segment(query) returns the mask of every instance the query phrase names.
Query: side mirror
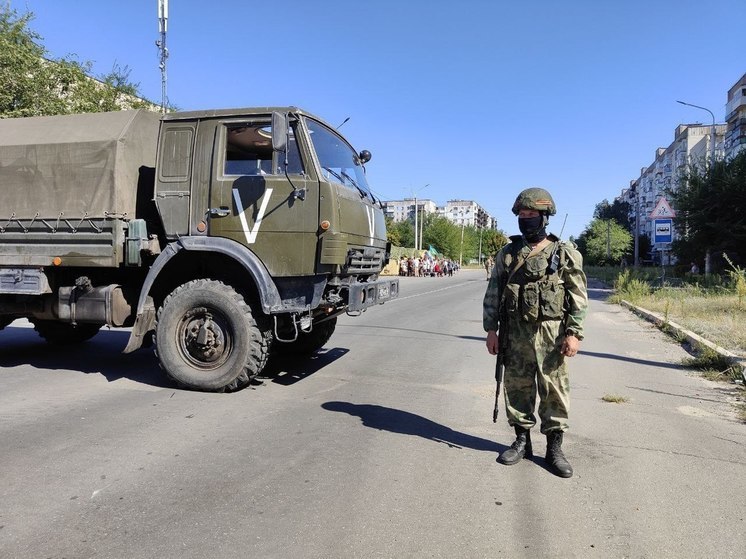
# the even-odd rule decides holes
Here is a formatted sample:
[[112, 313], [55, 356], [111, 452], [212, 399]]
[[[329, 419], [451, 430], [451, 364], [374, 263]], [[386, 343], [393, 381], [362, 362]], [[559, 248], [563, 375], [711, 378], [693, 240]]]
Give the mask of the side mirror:
[[367, 150], [362, 150], [359, 154], [358, 156], [362, 164], [364, 164], [371, 160], [372, 154]]
[[285, 151], [287, 146], [288, 126], [288, 120], [287, 115], [277, 112], [272, 112], [272, 147], [274, 151]]

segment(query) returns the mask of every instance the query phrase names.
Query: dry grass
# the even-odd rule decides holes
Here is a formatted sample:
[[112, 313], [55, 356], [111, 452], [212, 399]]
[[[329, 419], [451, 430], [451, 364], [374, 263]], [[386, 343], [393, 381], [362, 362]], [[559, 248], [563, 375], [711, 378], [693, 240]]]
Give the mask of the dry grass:
[[713, 293], [694, 287], [685, 287], [683, 288], [664, 288], [636, 298], [634, 304], [662, 315], [669, 321], [673, 321], [685, 328], [736, 354], [746, 356], [746, 306], [734, 292]]
[[605, 394], [601, 399], [606, 402], [613, 403], [625, 403], [629, 401], [627, 397], [623, 396], [610, 394]]

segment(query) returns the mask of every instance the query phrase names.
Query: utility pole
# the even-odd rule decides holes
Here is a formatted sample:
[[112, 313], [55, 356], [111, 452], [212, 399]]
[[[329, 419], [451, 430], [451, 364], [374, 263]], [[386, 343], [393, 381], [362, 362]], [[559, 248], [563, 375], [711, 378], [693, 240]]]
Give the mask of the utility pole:
[[479, 245], [478, 264], [481, 268], [482, 245], [482, 240], [483, 226], [480, 225], [480, 232]]
[[610, 241], [611, 233], [611, 220], [610, 218], [607, 222], [607, 262], [610, 263], [611, 257], [611, 245]]
[[168, 19], [168, 0], [158, 0], [158, 17], [160, 38], [155, 42], [159, 50], [159, 67], [161, 72], [162, 82], [162, 96], [161, 111], [164, 115], [168, 110], [167, 90], [167, 81], [166, 62], [169, 54], [166, 45], [166, 39]]
[[464, 231], [464, 227], [465, 225], [464, 220], [462, 217], [461, 238], [460, 254], [459, 259], [459, 268], [463, 267], [462, 266], [463, 249]]
[[[429, 183], [416, 190], [412, 190], [412, 195], [414, 199], [414, 233], [415, 249], [416, 251], [420, 250], [418, 243], [418, 214], [417, 193], [422, 190], [423, 190], [429, 186]], [[421, 239], [419, 239], [419, 240], [421, 244]]]

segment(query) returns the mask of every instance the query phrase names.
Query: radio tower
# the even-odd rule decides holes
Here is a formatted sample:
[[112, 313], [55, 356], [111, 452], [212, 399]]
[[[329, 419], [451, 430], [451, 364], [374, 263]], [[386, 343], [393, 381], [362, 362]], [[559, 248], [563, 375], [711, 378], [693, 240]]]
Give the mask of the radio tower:
[[168, 0], [158, 0], [158, 17], [160, 38], [155, 42], [159, 50], [159, 66], [162, 78], [162, 96], [161, 111], [165, 114], [168, 109], [167, 86], [167, 81], [166, 62], [169, 54], [166, 45], [166, 40], [168, 17]]

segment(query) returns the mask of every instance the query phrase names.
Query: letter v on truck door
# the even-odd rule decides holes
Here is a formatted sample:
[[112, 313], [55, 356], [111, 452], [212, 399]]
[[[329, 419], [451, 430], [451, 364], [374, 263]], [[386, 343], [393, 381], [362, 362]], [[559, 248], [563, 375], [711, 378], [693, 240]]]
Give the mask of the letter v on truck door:
[[[293, 183], [305, 184], [303, 175], [290, 175], [289, 181], [278, 162], [280, 154], [271, 152], [271, 145], [262, 154], [235, 153], [236, 145], [230, 145], [228, 135], [243, 128], [264, 131], [271, 127], [271, 115], [235, 118], [216, 121], [214, 130], [215, 146], [213, 156], [214, 165], [211, 173], [210, 208], [224, 208], [225, 216], [210, 218], [209, 235], [229, 238], [245, 246], [260, 258], [273, 277], [313, 275], [316, 250], [318, 219], [318, 188], [309, 188], [303, 201], [293, 196]], [[244, 156], [245, 160], [234, 159]]]

